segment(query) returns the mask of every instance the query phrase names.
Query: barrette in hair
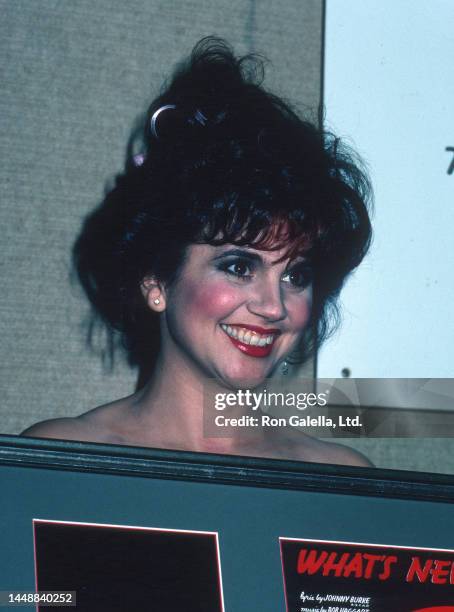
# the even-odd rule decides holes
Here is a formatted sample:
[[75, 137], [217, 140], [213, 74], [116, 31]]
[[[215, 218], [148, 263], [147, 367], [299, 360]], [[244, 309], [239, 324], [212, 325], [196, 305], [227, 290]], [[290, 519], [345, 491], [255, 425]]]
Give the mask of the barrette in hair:
[[197, 109], [194, 116], [195, 120], [203, 126], [205, 126], [206, 123], [208, 119], [207, 118], [199, 109]]
[[170, 109], [176, 109], [176, 106], [172, 104], [167, 104], [169, 105], [164, 105], [158, 108], [153, 114], [150, 121], [150, 126], [152, 134], [157, 138], [158, 138], [158, 133], [156, 128], [157, 120], [160, 114], [164, 111]]
[[138, 153], [133, 156], [133, 162], [136, 167], [142, 166], [145, 160], [145, 155], [142, 153]]

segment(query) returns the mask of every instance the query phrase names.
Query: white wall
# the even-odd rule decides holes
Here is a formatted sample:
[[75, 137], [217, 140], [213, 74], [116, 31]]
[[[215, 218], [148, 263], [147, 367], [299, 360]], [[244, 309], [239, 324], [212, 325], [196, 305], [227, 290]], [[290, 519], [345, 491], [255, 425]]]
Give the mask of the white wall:
[[348, 283], [342, 295], [344, 319], [340, 332], [320, 351], [318, 377], [337, 377], [346, 366], [354, 377], [454, 377], [454, 174], [446, 173], [454, 154], [446, 152], [446, 146], [454, 147], [454, 1], [447, 0], [327, 0], [326, 21], [325, 96], [327, 125], [339, 135], [347, 136], [368, 163], [375, 189], [374, 242], [371, 253]]

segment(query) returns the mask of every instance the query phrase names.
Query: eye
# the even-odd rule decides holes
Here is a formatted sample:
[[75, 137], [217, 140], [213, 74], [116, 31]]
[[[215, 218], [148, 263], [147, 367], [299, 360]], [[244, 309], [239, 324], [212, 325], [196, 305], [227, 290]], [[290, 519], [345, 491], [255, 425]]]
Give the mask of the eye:
[[228, 274], [240, 279], [247, 279], [253, 276], [252, 269], [250, 262], [240, 259], [236, 259], [238, 260], [222, 263], [221, 269]]
[[286, 271], [283, 275], [281, 280], [286, 283], [288, 283], [293, 287], [297, 289], [303, 289], [307, 287], [312, 281], [312, 272], [310, 268], [306, 266], [296, 266], [291, 269]]

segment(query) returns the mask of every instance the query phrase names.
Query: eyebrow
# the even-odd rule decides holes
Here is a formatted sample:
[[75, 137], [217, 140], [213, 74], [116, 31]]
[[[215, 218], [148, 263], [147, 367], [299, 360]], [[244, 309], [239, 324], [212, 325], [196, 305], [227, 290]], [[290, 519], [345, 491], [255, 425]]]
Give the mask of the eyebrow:
[[259, 263], [263, 263], [263, 258], [259, 255], [257, 253], [253, 253], [245, 249], [233, 248], [222, 253], [214, 258], [214, 260], [218, 260], [232, 256], [237, 256], [245, 258]]
[[[215, 257], [214, 256], [214, 261], [234, 256], [241, 257], [262, 264], [267, 264], [264, 260], [258, 253], [252, 252], [246, 249], [235, 248], [231, 248], [226, 251]], [[300, 256], [289, 262], [290, 266], [297, 265], [305, 264], [309, 264], [308, 260]], [[272, 266], [277, 264], [281, 262], [281, 259], [271, 263]]]

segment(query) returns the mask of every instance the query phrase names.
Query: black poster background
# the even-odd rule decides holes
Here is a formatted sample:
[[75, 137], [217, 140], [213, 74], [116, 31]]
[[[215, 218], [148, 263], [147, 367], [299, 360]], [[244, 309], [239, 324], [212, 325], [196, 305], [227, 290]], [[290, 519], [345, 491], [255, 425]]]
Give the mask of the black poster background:
[[[60, 609], [88, 612], [121, 612], [157, 610], [162, 611], [223, 612], [217, 541], [215, 534], [125, 527], [34, 521], [37, 586], [39, 591], [76, 591], [77, 608], [65, 607]], [[60, 607], [51, 607], [55, 612]]]
[[[454, 558], [454, 551], [447, 551], [358, 544], [280, 538], [281, 552], [284, 577], [284, 585], [288, 612], [322, 612], [408, 612], [454, 612], [454, 585], [450, 583], [450, 573]], [[342, 553], [350, 553], [349, 560], [357, 553], [397, 557], [397, 561], [389, 565], [390, 571], [389, 578], [380, 580], [378, 576], [384, 569], [383, 563], [377, 562], [369, 579], [363, 577], [355, 577], [355, 571], [347, 577], [342, 575], [337, 577], [332, 569], [327, 576], [323, 576], [323, 566], [311, 575], [307, 571], [298, 574], [297, 567], [299, 554], [303, 549], [317, 551], [317, 559], [322, 551], [338, 553], [336, 561], [340, 560]], [[450, 565], [443, 566], [448, 575], [439, 577], [445, 584], [432, 583], [430, 574], [424, 583], [415, 576], [412, 582], [407, 582], [406, 577], [414, 557], [419, 557], [422, 568], [428, 560], [448, 561]], [[317, 594], [321, 597], [341, 595], [355, 597], [370, 597], [370, 604], [352, 603], [350, 598], [347, 602], [332, 601], [317, 601]], [[366, 559], [362, 558], [363, 571], [367, 563]], [[305, 601], [301, 596], [302, 592], [306, 595]]]

